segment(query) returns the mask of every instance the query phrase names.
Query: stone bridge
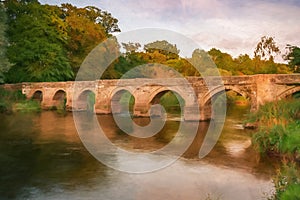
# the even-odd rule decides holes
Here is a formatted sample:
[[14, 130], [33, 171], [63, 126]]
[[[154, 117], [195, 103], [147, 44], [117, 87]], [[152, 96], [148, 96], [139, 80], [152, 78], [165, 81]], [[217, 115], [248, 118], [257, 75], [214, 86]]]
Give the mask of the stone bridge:
[[[82, 81], [78, 82], [50, 82], [28, 83], [22, 83], [22, 92], [27, 98], [40, 99], [42, 108], [48, 109], [54, 106], [59, 106], [64, 101], [67, 110], [86, 110], [88, 106], [87, 100], [90, 94], [95, 95], [94, 112], [101, 114], [108, 114], [114, 112], [121, 112], [121, 108], [118, 109], [119, 102], [122, 95], [127, 91], [131, 93], [134, 98], [133, 114], [136, 116], [150, 116], [156, 110], [149, 107], [159, 102], [160, 97], [168, 91], [172, 91], [181, 96], [185, 100], [183, 116], [185, 120], [207, 120], [212, 118], [211, 105], [211, 99], [226, 91], [232, 90], [250, 101], [252, 111], [257, 110], [259, 106], [267, 102], [274, 101], [288, 97], [295, 93], [300, 91], [300, 74], [281, 74], [273, 75], [259, 74], [261, 75], [241, 76], [208, 77], [204, 79], [200, 77], [186, 77], [186, 79], [171, 78], [167, 79], [133, 79], [111, 80]], [[196, 117], [188, 114], [195, 108], [195, 105], [199, 105], [200, 111], [200, 117]], [[192, 90], [186, 89], [191, 87]], [[207, 85], [208, 81], [210, 86]]]

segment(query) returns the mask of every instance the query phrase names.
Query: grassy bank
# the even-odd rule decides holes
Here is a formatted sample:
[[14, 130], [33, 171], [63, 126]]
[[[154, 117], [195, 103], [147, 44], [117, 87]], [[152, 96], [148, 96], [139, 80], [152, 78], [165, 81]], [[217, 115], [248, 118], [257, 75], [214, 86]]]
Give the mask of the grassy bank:
[[26, 96], [19, 90], [16, 91], [6, 90], [0, 87], [0, 113], [11, 113], [15, 111], [20, 112], [39, 112], [40, 110], [40, 103], [36, 101], [32, 100], [26, 100]]
[[258, 150], [262, 153], [266, 153], [279, 155], [284, 156], [292, 156], [294, 160], [298, 159], [300, 151], [300, 136], [299, 132], [300, 128], [300, 103], [299, 98], [295, 100], [288, 100], [268, 103], [260, 107], [260, 109], [255, 113], [249, 116], [249, 122], [256, 123], [259, 127], [257, 131], [253, 136], [253, 143]]
[[252, 140], [254, 147], [264, 156], [275, 156], [282, 160], [282, 167], [278, 170], [277, 174], [273, 179], [276, 191], [270, 199], [276, 200], [281, 199], [300, 199], [300, 166], [299, 168], [300, 161], [300, 99], [294, 99], [292, 100], [284, 100], [265, 104], [255, 113], [250, 115], [248, 121], [252, 123], [256, 123], [258, 126], [257, 132], [253, 135]]

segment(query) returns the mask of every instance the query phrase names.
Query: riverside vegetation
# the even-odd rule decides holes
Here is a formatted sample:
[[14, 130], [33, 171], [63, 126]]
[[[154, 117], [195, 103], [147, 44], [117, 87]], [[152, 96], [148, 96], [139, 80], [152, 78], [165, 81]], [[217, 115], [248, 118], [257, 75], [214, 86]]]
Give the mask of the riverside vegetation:
[[0, 113], [6, 113], [8, 114], [14, 112], [12, 111], [31, 112], [40, 112], [41, 108], [40, 107], [40, 103], [36, 101], [32, 100], [26, 100], [26, 96], [19, 90], [16, 91], [6, 90], [5, 89], [0, 87]]
[[299, 99], [289, 99], [287, 100], [282, 100], [275, 102], [271, 102], [264, 105], [255, 113], [249, 116], [249, 121], [257, 123], [258, 127], [257, 131], [253, 136], [253, 143], [256, 149], [264, 156], [276, 156], [282, 160], [282, 166], [277, 170], [277, 174], [273, 180], [275, 188], [275, 193], [268, 199], [276, 200], [283, 199], [281, 200], [300, 199], [300, 168], [299, 164], [300, 160], [300, 137], [299, 133], [300, 127], [300, 103]]

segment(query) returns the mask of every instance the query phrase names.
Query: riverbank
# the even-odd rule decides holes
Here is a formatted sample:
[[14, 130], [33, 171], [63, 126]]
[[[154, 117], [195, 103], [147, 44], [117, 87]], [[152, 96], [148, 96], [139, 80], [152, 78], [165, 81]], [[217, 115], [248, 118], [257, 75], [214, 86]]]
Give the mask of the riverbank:
[[300, 103], [299, 99], [291, 99], [289, 100], [284, 100], [268, 103], [260, 107], [260, 108], [256, 113], [249, 115], [248, 123], [257, 124], [257, 131], [252, 137], [252, 142], [256, 150], [261, 153], [261, 156], [276, 157], [282, 161], [282, 167], [278, 171], [277, 175], [273, 179], [274, 185], [276, 190], [271, 199], [277, 200], [278, 199], [300, 199], [300, 119]]
[[32, 100], [27, 100], [25, 95], [19, 90], [7, 90], [3, 88], [0, 87], [0, 113], [4, 113], [9, 114], [17, 111], [18, 112], [39, 112], [41, 111], [41, 107], [39, 102]]

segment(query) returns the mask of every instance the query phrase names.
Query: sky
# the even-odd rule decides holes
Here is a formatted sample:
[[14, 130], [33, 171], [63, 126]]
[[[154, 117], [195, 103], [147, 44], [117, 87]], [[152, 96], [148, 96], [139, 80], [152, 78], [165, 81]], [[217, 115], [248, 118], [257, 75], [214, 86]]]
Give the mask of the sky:
[[[119, 20], [118, 24], [122, 32], [130, 31], [142, 28], [161, 28], [177, 32], [184, 35], [197, 43], [199, 47], [205, 50], [216, 48], [228, 53], [235, 57], [241, 54], [247, 54], [252, 57], [256, 46], [262, 36], [272, 36], [279, 47], [282, 53], [286, 52], [285, 46], [288, 44], [300, 46], [300, 0], [251, 0], [253, 1], [245, 0], [92, 0], [88, 1], [78, 0], [40, 0], [41, 3], [53, 4], [70, 3], [78, 7], [83, 7], [89, 5], [95, 6], [103, 10], [107, 10], [115, 17]], [[280, 61], [282, 56], [278, 56], [275, 60]]]

